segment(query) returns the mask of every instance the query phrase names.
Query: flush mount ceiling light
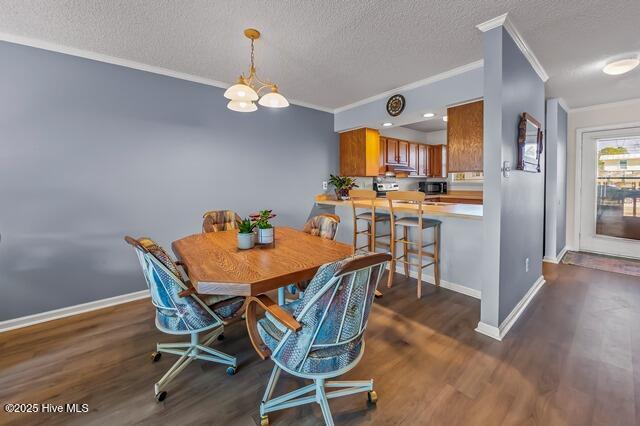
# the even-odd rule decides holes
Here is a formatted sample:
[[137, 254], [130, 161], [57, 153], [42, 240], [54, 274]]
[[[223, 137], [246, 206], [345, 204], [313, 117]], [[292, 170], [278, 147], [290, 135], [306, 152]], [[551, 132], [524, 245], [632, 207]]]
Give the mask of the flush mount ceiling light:
[[424, 113], [423, 116], [425, 118], [431, 118], [435, 116], [435, 114], [430, 112], [426, 113]]
[[[264, 81], [258, 78], [254, 61], [254, 41], [260, 37], [260, 31], [250, 28], [244, 31], [245, 36], [251, 40], [251, 63], [248, 77], [241, 73], [237, 82], [226, 90], [224, 94], [224, 98], [231, 99], [226, 108], [239, 112], [252, 112], [258, 110], [255, 101], [261, 106], [273, 108], [281, 108], [288, 107], [289, 103], [285, 97], [278, 92], [278, 86], [274, 83], [268, 81]], [[260, 97], [260, 92], [264, 90], [271, 90]]]
[[448, 115], [447, 117], [446, 115], [442, 117], [442, 119], [444, 122], [448, 122]]
[[610, 75], [620, 75], [628, 72], [632, 70], [637, 67], [640, 63], [639, 57], [635, 57], [631, 58], [626, 58], [621, 60], [617, 60], [609, 63], [603, 68], [603, 73]]
[[393, 125], [391, 122], [386, 122], [381, 125], [384, 127], [389, 127]]

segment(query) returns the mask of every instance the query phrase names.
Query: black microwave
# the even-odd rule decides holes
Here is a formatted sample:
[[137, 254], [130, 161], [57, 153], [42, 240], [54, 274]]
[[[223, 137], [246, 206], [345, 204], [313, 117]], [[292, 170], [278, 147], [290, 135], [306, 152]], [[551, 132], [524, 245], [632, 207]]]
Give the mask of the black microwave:
[[447, 194], [447, 182], [419, 182], [419, 191], [423, 192], [426, 194]]

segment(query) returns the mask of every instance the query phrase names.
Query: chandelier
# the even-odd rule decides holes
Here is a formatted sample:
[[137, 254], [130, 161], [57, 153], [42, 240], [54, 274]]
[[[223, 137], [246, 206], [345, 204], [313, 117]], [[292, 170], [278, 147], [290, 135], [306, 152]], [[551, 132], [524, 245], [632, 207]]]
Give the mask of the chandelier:
[[[256, 68], [254, 64], [254, 41], [260, 37], [260, 31], [250, 28], [244, 31], [245, 36], [251, 40], [251, 63], [248, 76], [241, 74], [237, 82], [225, 91], [224, 97], [231, 100], [227, 103], [227, 108], [239, 112], [252, 112], [257, 110], [256, 101], [262, 106], [273, 108], [281, 108], [288, 107], [289, 103], [285, 97], [278, 92], [278, 86], [272, 82], [260, 80], [256, 73]], [[264, 90], [269, 92], [259, 96], [260, 92]]]

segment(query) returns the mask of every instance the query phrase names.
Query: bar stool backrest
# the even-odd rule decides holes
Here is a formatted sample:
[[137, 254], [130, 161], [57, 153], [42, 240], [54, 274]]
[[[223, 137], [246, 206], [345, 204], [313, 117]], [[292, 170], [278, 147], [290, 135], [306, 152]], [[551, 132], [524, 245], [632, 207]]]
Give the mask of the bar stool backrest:
[[[376, 191], [363, 189], [353, 189], [349, 191], [354, 221], [354, 225], [355, 225], [357, 213], [356, 210], [358, 208], [364, 209], [368, 208], [371, 213], [372, 221], [373, 221], [375, 214], [375, 201], [377, 197]], [[359, 205], [356, 208], [356, 202]]]
[[394, 201], [399, 201], [407, 203], [408, 202], [417, 204], [417, 211], [418, 217], [419, 229], [422, 229], [422, 222], [423, 204], [426, 197], [425, 193], [418, 191], [395, 191], [387, 194], [388, 204], [389, 202], [389, 208], [391, 215], [391, 222], [392, 228], [395, 224], [395, 220]]

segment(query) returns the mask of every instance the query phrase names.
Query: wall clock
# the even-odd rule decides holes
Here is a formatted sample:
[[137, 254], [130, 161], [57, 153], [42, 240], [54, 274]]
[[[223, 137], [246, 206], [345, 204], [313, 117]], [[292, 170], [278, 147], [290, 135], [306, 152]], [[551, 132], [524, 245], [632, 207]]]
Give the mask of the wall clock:
[[397, 94], [390, 97], [387, 102], [386, 107], [388, 114], [395, 117], [401, 114], [405, 106], [405, 99], [403, 95]]

